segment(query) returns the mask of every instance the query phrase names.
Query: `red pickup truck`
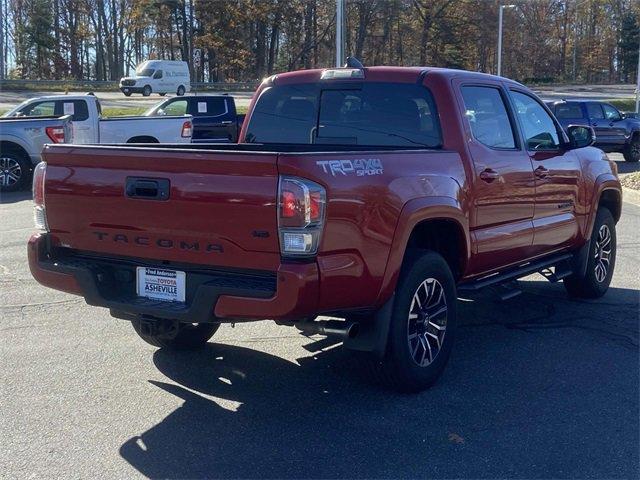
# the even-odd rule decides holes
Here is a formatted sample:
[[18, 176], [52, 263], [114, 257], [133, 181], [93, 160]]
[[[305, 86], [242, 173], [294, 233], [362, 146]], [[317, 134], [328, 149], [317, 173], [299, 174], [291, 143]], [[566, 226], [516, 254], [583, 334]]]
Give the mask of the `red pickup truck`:
[[308, 70], [275, 75], [265, 80], [254, 96], [237, 145], [218, 145], [47, 146], [34, 178], [35, 223], [44, 231], [30, 238], [28, 248], [31, 273], [43, 285], [85, 297], [87, 304], [109, 308], [112, 316], [132, 321], [135, 331], [150, 344], [166, 348], [195, 348], [207, 342], [221, 323], [269, 319], [311, 333], [338, 336], [347, 348], [367, 351], [383, 380], [402, 391], [418, 391], [432, 384], [444, 369], [456, 334], [456, 298], [490, 285], [507, 285], [505, 298], [518, 293], [514, 280], [539, 271], [551, 282], [562, 281], [571, 296], [598, 298], [607, 291], [614, 269], [616, 246], [615, 226], [621, 215], [621, 190], [615, 165], [593, 144], [593, 130], [584, 126], [569, 126], [565, 132], [543, 102], [518, 82], [486, 74], [435, 68], [371, 67]]

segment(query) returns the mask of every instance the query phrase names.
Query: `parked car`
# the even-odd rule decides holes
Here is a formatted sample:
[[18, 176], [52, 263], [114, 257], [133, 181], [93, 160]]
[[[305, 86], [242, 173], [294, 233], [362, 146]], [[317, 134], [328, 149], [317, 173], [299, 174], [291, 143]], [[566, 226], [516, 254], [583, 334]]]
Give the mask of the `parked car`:
[[148, 60], [137, 66], [134, 77], [123, 77], [119, 83], [119, 87], [125, 96], [129, 96], [133, 93], [140, 93], [144, 96], [148, 96], [152, 93], [157, 93], [162, 96], [168, 93], [176, 93], [179, 97], [183, 95], [191, 89], [189, 68], [187, 63], [183, 61], [157, 60]]
[[[24, 120], [30, 117], [48, 116], [55, 125], [55, 117], [67, 116], [69, 120], [67, 127], [67, 144], [73, 139], [74, 144], [105, 143], [190, 143], [192, 131], [191, 116], [166, 116], [154, 118], [143, 116], [127, 116], [107, 118], [102, 117], [100, 102], [93, 94], [84, 95], [58, 95], [39, 97], [27, 100], [4, 115], [2, 120], [3, 134], [10, 124], [24, 130], [26, 135], [32, 135], [34, 131], [27, 128]], [[30, 179], [16, 181], [18, 188], [28, 185]], [[39, 149], [37, 155], [29, 153], [30, 158], [36, 163], [40, 160]], [[41, 134], [36, 141], [36, 147], [41, 147], [44, 142], [39, 141], [45, 138]], [[29, 174], [23, 168], [20, 173]]]
[[625, 115], [610, 103], [595, 101], [567, 101], [563, 100], [549, 103], [550, 108], [565, 129], [570, 125], [589, 125], [593, 127], [596, 135], [595, 145], [606, 152], [618, 152], [623, 154], [626, 161], [631, 162], [638, 162], [640, 158], [640, 119]]
[[149, 116], [180, 115], [191, 115], [193, 126], [192, 142], [197, 143], [236, 142], [245, 116], [237, 114], [234, 98], [225, 94], [220, 95], [195, 95], [184, 97], [167, 99], [147, 111], [144, 115]]
[[56, 117], [52, 116], [40, 116], [42, 117], [12, 119], [0, 118], [0, 192], [6, 192], [20, 190], [31, 184], [30, 183], [33, 167], [41, 161], [41, 153], [43, 145], [47, 143], [59, 143], [70, 142], [72, 138], [71, 116]]
[[[605, 294], [612, 278], [616, 253], [616, 225], [621, 213], [621, 189], [614, 164], [593, 144], [593, 129], [581, 125], [563, 129], [546, 106], [525, 86], [501, 77], [439, 68], [374, 67], [312, 70], [275, 75], [262, 82], [252, 102], [237, 145], [210, 146], [78, 146], [48, 145], [34, 178], [38, 233], [29, 239], [30, 272], [43, 285], [83, 296], [90, 305], [108, 307], [113, 316], [131, 321], [137, 334], [150, 344], [168, 350], [203, 346], [222, 323], [270, 319], [306, 332], [337, 336], [347, 348], [369, 352], [381, 379], [402, 391], [419, 391], [436, 381], [447, 363], [457, 329], [456, 299], [491, 285], [505, 285], [505, 298], [515, 295], [514, 280], [538, 271], [553, 283], [562, 280], [570, 296], [596, 298]], [[317, 320], [320, 314], [345, 320]]]
[[83, 95], [56, 95], [39, 97], [27, 100], [4, 115], [6, 117], [13, 117], [36, 116], [44, 114], [57, 116], [70, 115], [73, 122], [73, 140], [75, 144], [103, 143], [190, 143], [192, 127], [190, 116], [165, 116], [161, 118], [151, 118], [144, 116], [133, 116], [103, 117], [100, 102], [92, 93]]

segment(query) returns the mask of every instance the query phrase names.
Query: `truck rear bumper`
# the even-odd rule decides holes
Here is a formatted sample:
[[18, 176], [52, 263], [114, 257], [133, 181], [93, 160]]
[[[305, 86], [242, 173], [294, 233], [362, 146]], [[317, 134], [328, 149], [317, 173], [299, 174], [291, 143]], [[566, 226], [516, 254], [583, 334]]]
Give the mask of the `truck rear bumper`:
[[[36, 234], [31, 237], [28, 244], [28, 254], [31, 273], [38, 282], [48, 287], [74, 294], [83, 296], [88, 304], [109, 308], [114, 316], [126, 318], [142, 316], [171, 319], [189, 323], [270, 319], [284, 321], [301, 319], [313, 314], [317, 309], [319, 282], [319, 275], [316, 263], [282, 263], [277, 272], [245, 270], [220, 270], [202, 266], [182, 264], [178, 265], [168, 265], [141, 259], [125, 258], [105, 258], [56, 247], [52, 236], [47, 234]], [[171, 302], [154, 300], [137, 296], [135, 270], [137, 266], [152, 266], [185, 271], [187, 276], [186, 302]]]

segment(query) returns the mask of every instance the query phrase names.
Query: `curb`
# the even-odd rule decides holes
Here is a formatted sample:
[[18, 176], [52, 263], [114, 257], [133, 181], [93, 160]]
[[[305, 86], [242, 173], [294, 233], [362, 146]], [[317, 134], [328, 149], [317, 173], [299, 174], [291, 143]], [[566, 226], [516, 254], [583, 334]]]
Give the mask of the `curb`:
[[640, 191], [628, 188], [629, 187], [622, 187], [623, 195], [623, 202], [628, 202], [638, 206], [640, 206]]

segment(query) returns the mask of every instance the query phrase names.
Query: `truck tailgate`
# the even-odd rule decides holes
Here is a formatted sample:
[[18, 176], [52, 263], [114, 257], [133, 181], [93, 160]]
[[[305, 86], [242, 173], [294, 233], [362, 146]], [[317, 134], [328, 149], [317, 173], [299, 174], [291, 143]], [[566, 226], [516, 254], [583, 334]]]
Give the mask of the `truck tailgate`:
[[[280, 258], [277, 227], [277, 155], [269, 153], [140, 148], [129, 147], [65, 146], [46, 146], [43, 157], [47, 164], [45, 187], [45, 202], [50, 231], [64, 247], [111, 256], [124, 256], [226, 267], [276, 270]], [[167, 185], [165, 198], [153, 198], [155, 185], [160, 191]]]

